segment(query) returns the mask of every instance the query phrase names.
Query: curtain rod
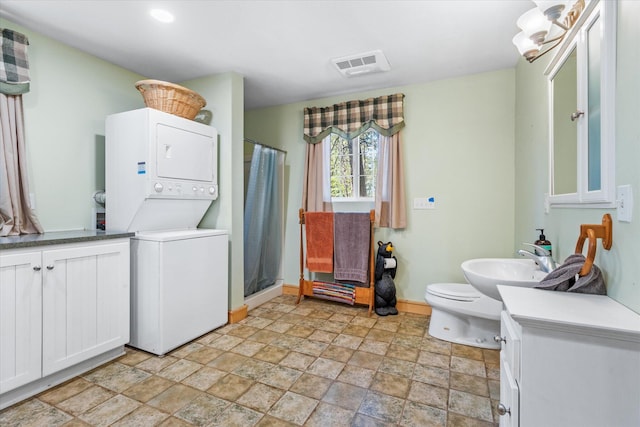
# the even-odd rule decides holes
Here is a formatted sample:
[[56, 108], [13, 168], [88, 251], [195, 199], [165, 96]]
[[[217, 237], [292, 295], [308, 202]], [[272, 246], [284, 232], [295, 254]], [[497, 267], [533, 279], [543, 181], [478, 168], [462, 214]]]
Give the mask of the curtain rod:
[[287, 151], [268, 145], [258, 141], [253, 140], [248, 138], [244, 138], [244, 141], [247, 142], [254, 144], [260, 145], [277, 151], [287, 154]]

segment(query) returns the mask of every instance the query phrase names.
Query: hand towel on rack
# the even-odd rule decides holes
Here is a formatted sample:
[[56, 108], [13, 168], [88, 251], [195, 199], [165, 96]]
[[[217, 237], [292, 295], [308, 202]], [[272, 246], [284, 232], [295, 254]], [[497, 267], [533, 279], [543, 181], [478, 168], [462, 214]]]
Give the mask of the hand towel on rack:
[[343, 280], [356, 281], [362, 283], [368, 283], [367, 277], [369, 260], [370, 232], [370, 213], [336, 213], [334, 219], [335, 223], [334, 252], [335, 265], [334, 270], [334, 278], [337, 280]]
[[592, 265], [591, 271], [586, 275], [582, 277], [578, 276], [576, 281], [576, 277], [582, 268], [586, 260], [583, 254], [573, 254], [568, 257], [563, 264], [548, 274], [535, 288], [550, 290], [583, 293], [606, 295], [606, 287], [600, 270], [596, 265]]
[[333, 272], [334, 230], [334, 214], [331, 212], [305, 212], [305, 225], [307, 253], [306, 260], [308, 270], [314, 272], [325, 272], [329, 273]]

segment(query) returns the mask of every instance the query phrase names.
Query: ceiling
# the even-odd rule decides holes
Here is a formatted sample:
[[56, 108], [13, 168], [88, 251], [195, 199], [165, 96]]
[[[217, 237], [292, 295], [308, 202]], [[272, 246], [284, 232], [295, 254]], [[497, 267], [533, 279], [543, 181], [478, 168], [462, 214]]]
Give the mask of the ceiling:
[[[245, 109], [252, 109], [374, 89], [420, 83], [515, 66], [519, 56], [510, 39], [519, 31], [515, 22], [522, 13], [535, 6], [530, 0], [486, 0], [340, 1], [292, 0], [286, 1], [202, 0], [178, 1], [107, 0], [1, 0], [0, 16], [31, 30], [74, 47], [151, 79], [178, 82], [234, 70], [245, 78]], [[330, 59], [381, 49], [391, 64], [391, 71], [346, 78], [334, 68]], [[174, 23], [164, 24], [150, 18], [149, 10], [159, 6], [175, 15]]]

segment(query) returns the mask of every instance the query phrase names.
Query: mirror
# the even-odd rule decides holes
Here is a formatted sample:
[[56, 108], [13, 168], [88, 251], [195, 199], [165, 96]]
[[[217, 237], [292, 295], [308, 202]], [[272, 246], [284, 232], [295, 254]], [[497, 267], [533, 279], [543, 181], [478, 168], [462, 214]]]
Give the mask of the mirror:
[[615, 11], [616, 3], [593, 0], [589, 5], [561, 46], [545, 72], [549, 79], [549, 130], [550, 176], [549, 205], [584, 207], [611, 207], [615, 205], [614, 179], [615, 175], [614, 166], [615, 151], [614, 147], [615, 65]]
[[576, 110], [577, 88], [577, 68], [576, 50], [575, 46], [555, 76], [551, 79], [553, 98], [553, 187], [552, 194], [560, 194], [577, 193], [577, 121], [569, 119]]

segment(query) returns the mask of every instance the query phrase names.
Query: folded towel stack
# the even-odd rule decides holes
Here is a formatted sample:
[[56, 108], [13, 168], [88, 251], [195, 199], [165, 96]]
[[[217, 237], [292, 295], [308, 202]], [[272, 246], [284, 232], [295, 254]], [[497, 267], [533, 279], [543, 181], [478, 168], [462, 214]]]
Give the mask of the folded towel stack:
[[601, 271], [596, 265], [592, 265], [590, 272], [586, 275], [576, 277], [584, 265], [586, 258], [581, 254], [573, 254], [568, 257], [563, 264], [548, 274], [535, 288], [550, 290], [592, 294], [606, 295], [606, 286]]
[[352, 305], [355, 303], [355, 286], [351, 284], [342, 284], [318, 281], [313, 281], [312, 290], [313, 295], [316, 297], [334, 301], [346, 303]]

